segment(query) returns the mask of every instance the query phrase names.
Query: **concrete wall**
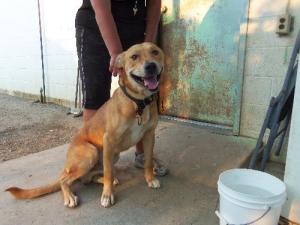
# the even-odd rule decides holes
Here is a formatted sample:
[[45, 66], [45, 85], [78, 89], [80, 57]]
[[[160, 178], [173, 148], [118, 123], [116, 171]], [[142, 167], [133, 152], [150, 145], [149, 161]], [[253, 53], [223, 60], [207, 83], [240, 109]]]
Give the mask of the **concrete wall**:
[[75, 15], [79, 6], [82, 4], [82, 0], [41, 0], [41, 10], [43, 29], [45, 63], [46, 85], [46, 96], [49, 96], [53, 98], [64, 99], [71, 101], [73, 101], [75, 96], [75, 92], [77, 69], [77, 62], [78, 60], [76, 51], [75, 30]]
[[[20, 95], [25, 97], [38, 98], [42, 84], [42, 74], [40, 41], [37, 0], [13, 0], [1, 5], [0, 23], [3, 31], [0, 40], [0, 91], [15, 95]], [[46, 96], [51, 100], [68, 106], [74, 101], [77, 71], [77, 58], [74, 21], [77, 10], [81, 4], [83, 0], [40, 0], [41, 8], [43, 45], [44, 49], [45, 77], [45, 84]], [[113, 78], [112, 91], [117, 87], [117, 79]]]
[[[27, 0], [25, 1], [17, 0], [7, 1], [1, 6], [0, 23], [2, 27], [2, 31], [0, 45], [0, 90], [13, 94], [18, 94], [19, 92], [38, 95], [42, 84], [42, 79], [41, 56], [37, 0]], [[67, 100], [64, 102], [73, 101], [75, 96], [75, 89], [77, 70], [77, 59], [75, 39], [75, 31], [74, 22], [76, 12], [82, 1], [80, 0], [66, 0], [62, 1], [58, 0], [40, 0], [41, 5], [42, 25], [42, 32], [44, 51], [45, 72], [46, 84], [45, 82], [46, 96], [54, 98]]]
[[[245, 67], [242, 104], [241, 121], [240, 131], [242, 135], [256, 138], [259, 133], [271, 96], [276, 96], [281, 88], [282, 83], [286, 72], [292, 47], [294, 43], [297, 32], [300, 28], [300, 0], [250, 0], [249, 17], [247, 36], [246, 56]], [[294, 31], [288, 36], [279, 37], [275, 32], [276, 28], [277, 17], [282, 14], [285, 14], [287, 8], [295, 18]]]
[[286, 165], [285, 174], [284, 180], [287, 186], [288, 200], [283, 208], [283, 212], [282, 215], [292, 221], [300, 224], [300, 190], [299, 186], [300, 166], [300, 138], [299, 140], [300, 134], [300, 65], [299, 63], [298, 70], [294, 102], [290, 132], [288, 148]]
[[35, 94], [39, 94], [40, 87], [42, 86], [42, 78], [41, 67], [40, 48], [37, 0], [15, 0], [13, 1], [6, 1], [1, 4], [0, 22], [1, 26], [0, 47], [0, 89], [8, 91], [12, 94], [16, 91]]

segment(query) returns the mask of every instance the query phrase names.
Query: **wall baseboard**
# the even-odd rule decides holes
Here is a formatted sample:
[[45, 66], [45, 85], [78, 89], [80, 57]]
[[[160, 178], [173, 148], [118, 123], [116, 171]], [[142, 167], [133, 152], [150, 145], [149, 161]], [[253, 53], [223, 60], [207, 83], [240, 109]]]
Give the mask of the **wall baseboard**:
[[[22, 92], [18, 91], [10, 91], [2, 89], [0, 89], [0, 93], [9, 95], [23, 98], [29, 100], [36, 101], [40, 101], [40, 95], [29, 93]], [[55, 98], [46, 96], [47, 103], [52, 103], [60, 105], [67, 107], [74, 107], [74, 101], [72, 101], [64, 99]]]

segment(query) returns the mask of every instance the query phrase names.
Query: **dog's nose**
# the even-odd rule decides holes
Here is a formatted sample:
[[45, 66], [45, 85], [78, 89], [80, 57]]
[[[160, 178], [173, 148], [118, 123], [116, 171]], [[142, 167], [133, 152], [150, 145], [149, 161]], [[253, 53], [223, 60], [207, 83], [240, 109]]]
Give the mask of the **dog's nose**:
[[144, 67], [146, 74], [154, 75], [157, 74], [157, 67], [155, 63], [153, 62], [146, 62]]

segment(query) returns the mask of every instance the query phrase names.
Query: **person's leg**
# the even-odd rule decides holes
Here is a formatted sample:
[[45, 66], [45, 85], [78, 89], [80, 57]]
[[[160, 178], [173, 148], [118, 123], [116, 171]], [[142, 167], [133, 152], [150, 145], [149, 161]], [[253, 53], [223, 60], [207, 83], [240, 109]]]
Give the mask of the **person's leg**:
[[[141, 140], [138, 144], [137, 142], [135, 156], [134, 166], [137, 168], [143, 169], [144, 168], [145, 158], [144, 153], [144, 149], [142, 141]], [[161, 160], [157, 159], [158, 158], [153, 158], [153, 166], [154, 174], [157, 176], [164, 176], [168, 174], [168, 169]]]
[[[82, 104], [84, 109], [83, 112], [83, 121], [84, 123], [91, 119], [100, 107], [110, 98], [111, 76], [109, 69], [109, 62], [110, 58], [104, 43], [99, 33], [99, 32], [91, 30], [87, 28], [81, 27], [76, 27], [76, 42], [78, 58], [78, 64], [82, 86], [83, 100]], [[103, 169], [102, 159], [99, 165]]]
[[[144, 168], [145, 158], [144, 153], [144, 149], [143, 142], [141, 141], [136, 144], [135, 160], [134, 164], [136, 168]], [[153, 158], [153, 166], [154, 174], [157, 176], [164, 176], [168, 174], [168, 169], [165, 165], [163, 161], [162, 161], [157, 158]]]
[[94, 114], [95, 114], [97, 110], [91, 109], [86, 109], [86, 107], [83, 111], [83, 121], [86, 122], [91, 118], [92, 118]]
[[143, 154], [144, 152], [143, 144], [141, 140], [140, 143], [139, 141], [136, 145], [136, 154]]
[[109, 60], [110, 58], [104, 43], [98, 31], [94, 31], [87, 28], [81, 27], [76, 27], [76, 40], [78, 59], [78, 64], [82, 83], [83, 101], [83, 121], [85, 122], [89, 120], [96, 113], [97, 109], [101, 107], [110, 97], [111, 77], [109, 70]]

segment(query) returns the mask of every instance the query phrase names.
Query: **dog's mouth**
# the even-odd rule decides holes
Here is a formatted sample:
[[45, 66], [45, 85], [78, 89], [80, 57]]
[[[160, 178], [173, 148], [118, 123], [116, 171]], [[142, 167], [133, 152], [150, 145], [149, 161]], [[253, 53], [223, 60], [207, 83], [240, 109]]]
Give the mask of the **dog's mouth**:
[[139, 84], [147, 88], [148, 90], [153, 92], [158, 90], [159, 81], [160, 77], [160, 74], [156, 75], [146, 75], [145, 77], [141, 77], [136, 75], [132, 73], [130, 73], [131, 77]]

